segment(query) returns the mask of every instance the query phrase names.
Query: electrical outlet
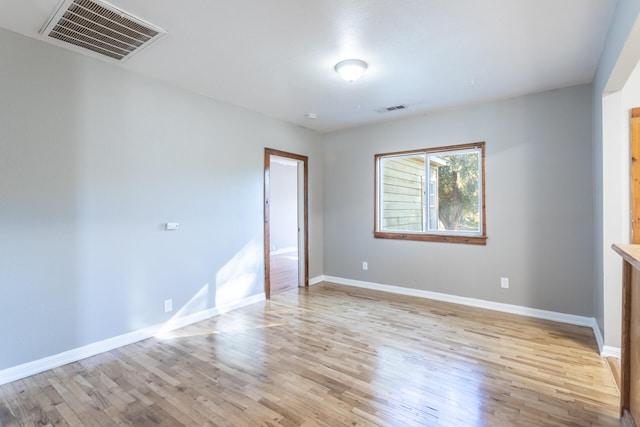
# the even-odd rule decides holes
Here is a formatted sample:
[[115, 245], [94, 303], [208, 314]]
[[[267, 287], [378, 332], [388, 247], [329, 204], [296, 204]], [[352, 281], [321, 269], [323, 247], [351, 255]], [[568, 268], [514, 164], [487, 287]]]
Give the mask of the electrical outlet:
[[170, 312], [173, 310], [172, 303], [172, 299], [168, 299], [164, 301], [164, 310], [166, 314], [166, 312]]
[[505, 277], [502, 277], [500, 281], [501, 287], [502, 288], [509, 288], [509, 278]]
[[362, 263], [362, 270], [368, 270], [368, 262], [364, 261]]

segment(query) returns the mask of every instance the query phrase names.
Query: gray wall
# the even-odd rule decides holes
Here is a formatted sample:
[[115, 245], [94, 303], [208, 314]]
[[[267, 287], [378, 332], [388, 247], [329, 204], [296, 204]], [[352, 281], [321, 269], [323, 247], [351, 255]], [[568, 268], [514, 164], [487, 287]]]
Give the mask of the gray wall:
[[[593, 247], [591, 131], [592, 89], [589, 84], [478, 106], [458, 109], [325, 135], [325, 173], [324, 178], [325, 235], [324, 275], [407, 287], [591, 317], [593, 308]], [[474, 142], [486, 140], [486, 189], [488, 242], [486, 246], [373, 239], [374, 154], [403, 150]], [[510, 277], [511, 289], [505, 290], [500, 288], [500, 276]], [[362, 272], [361, 263], [366, 260], [370, 270]]]
[[[186, 313], [219, 306], [221, 294], [239, 298], [263, 292], [263, 147], [270, 147], [310, 156], [310, 277], [322, 274], [322, 162], [316, 133], [214, 101], [0, 29], [0, 252], [1, 337], [0, 370], [165, 321], [187, 304]], [[164, 314], [163, 299], [172, 298], [175, 312]], [[164, 231], [163, 224], [169, 221], [181, 223], [179, 231]]]
[[[621, 182], [611, 182], [609, 174], [618, 172], [622, 164], [628, 156], [628, 141], [620, 140], [613, 125], [613, 134], [603, 135], [603, 96], [622, 89], [635, 64], [639, 58], [637, 54], [623, 52], [628, 39], [633, 43], [638, 37], [630, 38], [630, 33], [637, 22], [640, 11], [640, 0], [619, 0], [615, 12], [599, 62], [593, 85], [593, 141], [592, 145], [594, 178], [593, 186], [594, 200], [594, 290], [594, 316], [604, 336], [605, 345], [619, 348], [621, 341], [621, 293], [620, 289], [621, 273], [621, 261], [611, 251], [610, 245], [615, 242], [620, 243], [628, 242], [630, 236], [625, 231], [629, 227], [620, 227], [620, 221], [629, 221], [628, 210], [624, 212], [624, 206], [628, 204], [628, 194], [620, 190]], [[621, 126], [626, 121], [628, 127], [628, 117], [622, 109], [610, 106], [614, 111], [606, 112], [609, 117], [619, 115]]]
[[[280, 162], [272, 159], [270, 165], [270, 238], [271, 250], [279, 250], [291, 248], [296, 248], [298, 245], [298, 169], [296, 161]], [[299, 166], [303, 169], [303, 164]]]

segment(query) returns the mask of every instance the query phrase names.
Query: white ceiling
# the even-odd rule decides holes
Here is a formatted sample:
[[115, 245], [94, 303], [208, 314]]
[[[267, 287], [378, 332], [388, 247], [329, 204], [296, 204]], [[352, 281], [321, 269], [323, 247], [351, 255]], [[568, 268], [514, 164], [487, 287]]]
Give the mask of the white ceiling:
[[[322, 132], [326, 132], [456, 106], [591, 82], [616, 4], [615, 0], [217, 0], [109, 0], [111, 4], [166, 30], [168, 35], [119, 66], [235, 105]], [[0, 27], [34, 38], [63, 0], [0, 0]], [[333, 69], [336, 63], [349, 57], [368, 61], [369, 67], [362, 79], [353, 83], [342, 82]], [[405, 103], [409, 109], [379, 114], [378, 109]], [[308, 113], [317, 113], [317, 120], [306, 119]]]

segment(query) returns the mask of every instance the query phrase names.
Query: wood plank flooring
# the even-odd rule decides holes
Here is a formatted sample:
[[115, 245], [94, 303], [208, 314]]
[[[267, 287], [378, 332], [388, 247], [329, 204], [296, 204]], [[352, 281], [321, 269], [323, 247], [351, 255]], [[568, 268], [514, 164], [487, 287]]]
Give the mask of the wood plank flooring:
[[49, 425], [98, 426], [145, 425], [252, 426], [618, 426], [618, 393], [606, 360], [599, 356], [591, 329], [433, 301], [324, 283], [277, 294], [272, 299], [176, 331], [166, 337], [150, 339], [5, 385], [0, 387], [0, 426], [44, 426]]
[[298, 255], [295, 251], [270, 256], [270, 270], [271, 278], [270, 283], [272, 295], [283, 291], [293, 289], [298, 287]]

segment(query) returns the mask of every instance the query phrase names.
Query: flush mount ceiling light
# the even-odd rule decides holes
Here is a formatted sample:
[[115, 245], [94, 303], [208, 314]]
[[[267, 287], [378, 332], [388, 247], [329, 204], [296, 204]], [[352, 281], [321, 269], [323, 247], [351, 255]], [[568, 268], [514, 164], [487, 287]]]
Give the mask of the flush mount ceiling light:
[[341, 78], [349, 82], [355, 81], [362, 77], [363, 73], [368, 67], [367, 63], [361, 60], [357, 59], [349, 59], [340, 62], [335, 65], [335, 71], [339, 74]]

